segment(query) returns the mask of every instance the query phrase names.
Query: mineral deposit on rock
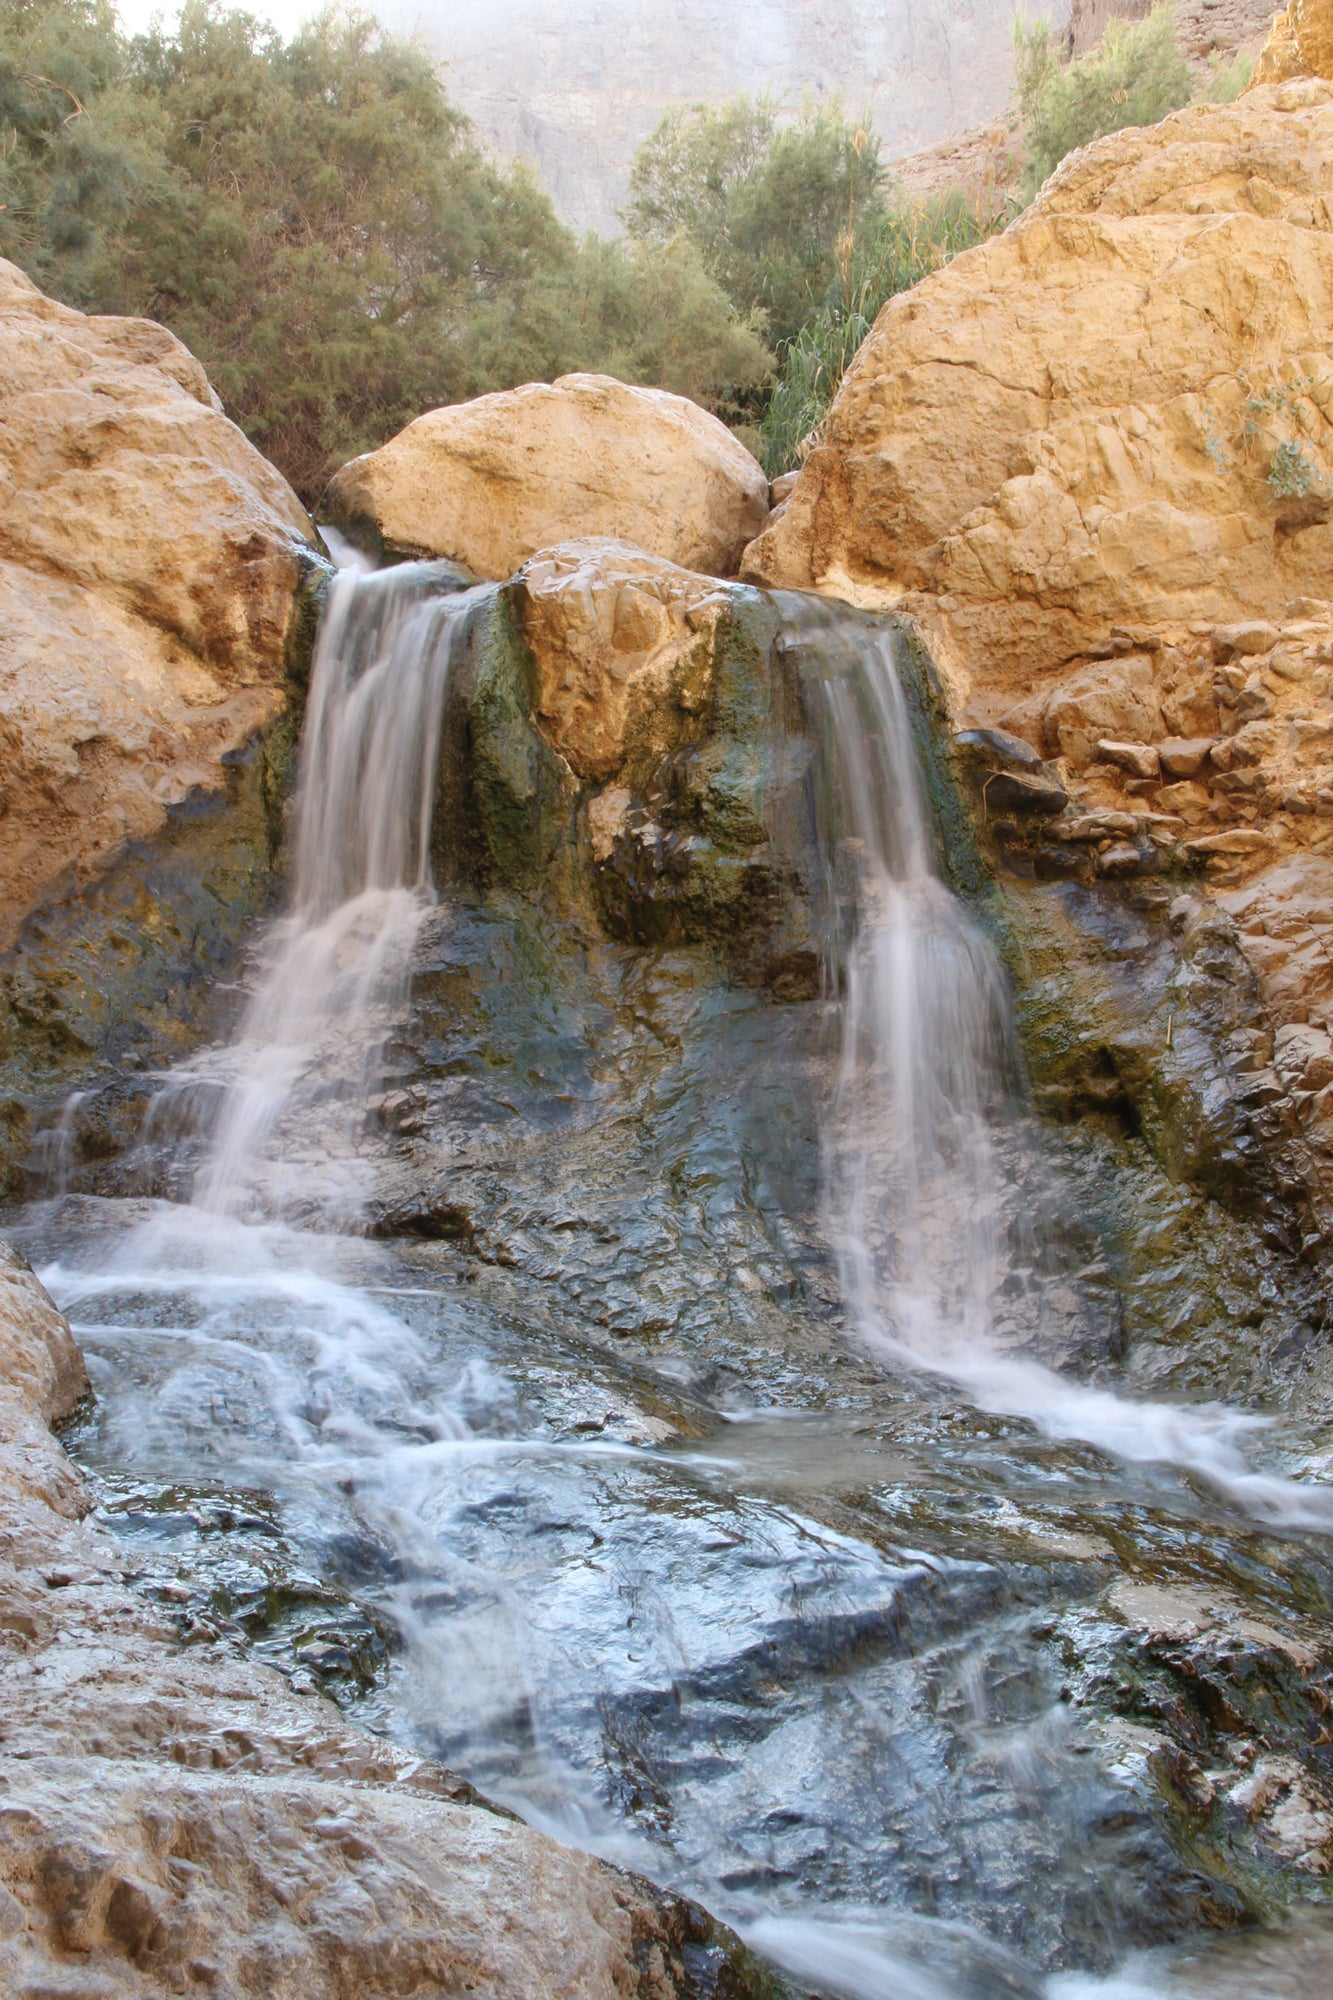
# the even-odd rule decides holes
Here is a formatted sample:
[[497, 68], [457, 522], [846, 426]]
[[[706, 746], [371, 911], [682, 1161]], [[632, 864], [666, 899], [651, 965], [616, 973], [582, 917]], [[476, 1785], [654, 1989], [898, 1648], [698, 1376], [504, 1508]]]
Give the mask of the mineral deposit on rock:
[[127, 840], [156, 834], [173, 803], [222, 783], [222, 761], [276, 714], [301, 575], [313, 530], [295, 495], [224, 414], [198, 363], [170, 333], [149, 321], [85, 316], [47, 299], [15, 266], [0, 262], [0, 741], [4, 750], [0, 863], [0, 946], [8, 942], [20, 917], [63, 877], [82, 878], [114, 857]]
[[325, 503], [336, 525], [363, 539], [368, 529], [391, 549], [451, 558], [485, 579], [505, 580], [537, 551], [576, 537], [613, 537], [692, 570], [733, 575], [743, 548], [768, 517], [768, 482], [757, 462], [720, 421], [686, 398], [585, 373], [489, 395], [420, 416], [384, 447], [344, 465], [333, 481]]

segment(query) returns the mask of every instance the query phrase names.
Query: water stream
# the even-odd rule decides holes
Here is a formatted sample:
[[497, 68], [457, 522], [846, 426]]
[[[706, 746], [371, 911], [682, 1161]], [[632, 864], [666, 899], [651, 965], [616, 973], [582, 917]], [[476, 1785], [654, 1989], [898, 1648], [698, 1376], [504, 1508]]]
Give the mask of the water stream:
[[[763, 1001], [718, 988], [700, 1000], [676, 960], [580, 948], [582, 1029], [553, 1001], [524, 1089], [598, 1112], [518, 1141], [569, 1244], [617, 1243], [652, 1291], [654, 1198], [631, 1149], [602, 1164], [613, 1099], [671, 1135], [673, 1185], [690, 1188], [700, 1270], [729, 1259], [740, 1338], [623, 1351], [596, 1324], [541, 1303], [514, 1256], [467, 1268], [446, 1241], [370, 1241], [359, 1228], [383, 1161], [376, 1110], [403, 1067], [394, 1044], [417, 988], [457, 988], [464, 957], [512, 995], [513, 922], [438, 896], [429, 861], [438, 746], [452, 662], [485, 593], [447, 593], [428, 565], [336, 582], [317, 648], [296, 799], [291, 907], [264, 937], [238, 1033], [162, 1082], [145, 1143], [195, 1162], [189, 1200], [65, 1198], [32, 1210], [24, 1238], [86, 1347], [99, 1407], [74, 1444], [100, 1486], [104, 1517], [137, 1551], [145, 1590], [186, 1576], [203, 1632], [239, 1632], [301, 1686], [334, 1688], [353, 1713], [443, 1759], [535, 1823], [696, 1894], [812, 1989], [870, 2000], [1072, 2000], [1220, 1990], [1230, 1961], [1124, 1960], [1182, 1929], [1159, 1900], [1177, 1863], [1128, 1797], [1111, 1748], [1081, 1728], [1068, 1703], [1066, 1642], [1114, 1547], [1187, 1553], [1204, 1528], [1215, 1575], [1250, 1575], [1263, 1528], [1290, 1530], [1289, 1590], [1323, 1591], [1330, 1495], [1244, 1455], [1256, 1418], [1219, 1407], [1155, 1404], [1070, 1377], [1010, 1340], [995, 1316], [1014, 1233], [1015, 1149], [1024, 1147], [1005, 984], [990, 946], [939, 877], [893, 645], [821, 606], [784, 605], [828, 729], [836, 821], [829, 865], [853, 880], [836, 1040], [818, 1173], [845, 1317], [782, 1306], [764, 1271], [782, 1232], [761, 1201], [742, 1213], [730, 1105], [786, 1059]], [[689, 1075], [674, 1052], [707, 1016], [708, 1069]], [[544, 1163], [554, 1134], [586, 1187], [558, 1188]]]

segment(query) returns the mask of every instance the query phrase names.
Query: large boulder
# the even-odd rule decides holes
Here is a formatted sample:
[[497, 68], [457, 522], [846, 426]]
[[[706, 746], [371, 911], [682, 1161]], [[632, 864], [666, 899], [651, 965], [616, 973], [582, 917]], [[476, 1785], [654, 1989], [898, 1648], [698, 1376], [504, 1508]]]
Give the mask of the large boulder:
[[606, 376], [575, 374], [427, 412], [379, 450], [351, 461], [336, 475], [324, 502], [332, 521], [354, 538], [395, 553], [448, 557], [484, 578], [502, 582], [538, 551], [573, 538], [612, 537], [692, 570], [732, 576], [745, 546], [768, 519], [768, 485], [761, 467], [721, 422], [684, 397], [658, 390], [630, 387]]
[[15, 267], [0, 261], [0, 741], [4, 755], [0, 816], [0, 950], [10, 942], [23, 915], [60, 884], [76, 885], [112, 860], [126, 842], [156, 834], [172, 807], [193, 793], [221, 791], [227, 761], [280, 711], [303, 574], [313, 560], [313, 528], [295, 495], [224, 414], [197, 361], [164, 329], [148, 321], [82, 315], [47, 298]]

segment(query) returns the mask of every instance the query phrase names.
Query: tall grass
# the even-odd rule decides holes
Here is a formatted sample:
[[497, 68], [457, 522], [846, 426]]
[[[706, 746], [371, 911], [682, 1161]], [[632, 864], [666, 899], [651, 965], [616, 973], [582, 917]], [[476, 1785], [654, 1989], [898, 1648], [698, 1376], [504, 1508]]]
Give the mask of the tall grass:
[[1015, 211], [1009, 203], [998, 207], [990, 198], [975, 203], [955, 192], [932, 201], [898, 204], [862, 244], [840, 243], [837, 275], [798, 333], [779, 348], [779, 375], [762, 422], [764, 464], [771, 478], [798, 466], [819, 429], [847, 369], [887, 301], [1003, 227]]

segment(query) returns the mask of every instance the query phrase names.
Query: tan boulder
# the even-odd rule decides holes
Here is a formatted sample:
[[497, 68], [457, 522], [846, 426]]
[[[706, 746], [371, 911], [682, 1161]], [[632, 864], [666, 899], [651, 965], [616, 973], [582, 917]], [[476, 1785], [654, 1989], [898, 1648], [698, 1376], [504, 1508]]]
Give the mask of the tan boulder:
[[[1089, 808], [1115, 808], [1126, 784], [1151, 780], [1098, 754], [1098, 744], [1237, 738], [1237, 752], [1195, 764], [1213, 824], [1196, 836], [1268, 824], [1277, 846], [1322, 843], [1333, 785], [1329, 690], [1333, 637], [1327, 600], [1333, 537], [1333, 85], [1309, 78], [1250, 92], [1234, 105], [1196, 105], [1151, 128], [1122, 131], [1069, 158], [1015, 224], [888, 304], [856, 358], [782, 513], [747, 552], [743, 574], [757, 582], [825, 590], [916, 616], [939, 661], [958, 724], [1012, 728], [1080, 775]], [[1258, 866], [1259, 844], [1229, 840], [1208, 865], [1220, 877]]]
[[279, 711], [290, 635], [313, 529], [291, 490], [224, 414], [198, 363], [171, 334], [147, 321], [85, 316], [45, 298], [16, 267], [0, 262], [0, 870], [0, 949], [23, 915], [62, 879], [78, 880], [113, 857], [126, 840], [156, 833], [171, 806], [196, 788], [221, 789], [224, 759]]
[[715, 582], [618, 541], [589, 539], [545, 550], [522, 567], [514, 588], [520, 621], [538, 668], [538, 723], [579, 777], [604, 782], [620, 771], [632, 747], [660, 756], [670, 746], [666, 739], [681, 718], [699, 713], [707, 701], [713, 668], [712, 634], [726, 595]]
[[722, 423], [683, 396], [628, 386], [606, 376], [576, 374], [427, 412], [379, 450], [349, 462], [333, 480], [324, 504], [335, 524], [355, 537], [369, 529], [392, 550], [448, 557], [486, 579], [504, 581], [536, 552], [574, 538], [605, 537], [623, 540], [685, 568], [717, 575], [734, 574], [744, 547], [762, 529], [769, 512], [769, 484], [759, 464]]

